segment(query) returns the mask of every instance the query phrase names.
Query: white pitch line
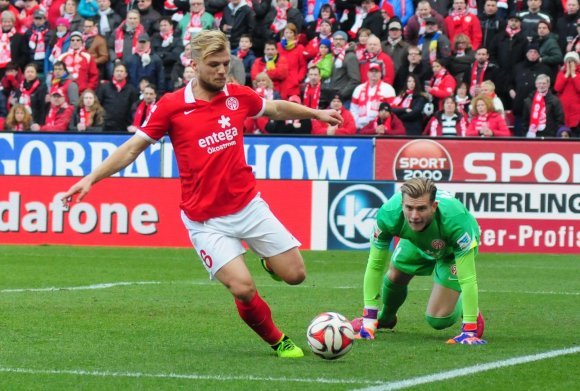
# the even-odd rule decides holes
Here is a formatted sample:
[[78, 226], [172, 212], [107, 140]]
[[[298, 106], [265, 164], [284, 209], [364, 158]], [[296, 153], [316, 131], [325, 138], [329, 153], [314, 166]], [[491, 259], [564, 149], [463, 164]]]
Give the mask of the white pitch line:
[[208, 375], [196, 374], [156, 373], [130, 372], [89, 371], [87, 370], [49, 370], [25, 368], [20, 368], [0, 367], [0, 373], [10, 373], [40, 375], [62, 375], [83, 376], [124, 378], [151, 378], [174, 379], [199, 380], [226, 381], [260, 381], [283, 382], [310, 383], [341, 384], [367, 384], [372, 385], [381, 384], [381, 381], [372, 381], [361, 379], [342, 379], [320, 378], [298, 378], [278, 377], [240, 376]]
[[[207, 286], [212, 285], [219, 286], [219, 283], [209, 281], [170, 281], [172, 282], [152, 281], [120, 282], [92, 284], [84, 286], [62, 287], [28, 288], [9, 288], [0, 290], [0, 293], [48, 292], [69, 291], [106, 289], [121, 286], [146, 285], [177, 284]], [[537, 291], [508, 291], [480, 290], [479, 293], [500, 293], [542, 295], [553, 295], [576, 296], [580, 296], [580, 292]], [[328, 287], [336, 289], [361, 289], [361, 286], [353, 286], [346, 285], [342, 286]], [[261, 286], [274, 288], [281, 287], [288, 287], [284, 284], [261, 284]], [[295, 289], [306, 288], [310, 289], [311, 285], [298, 285], [291, 288]], [[417, 291], [431, 291], [431, 288], [420, 288], [412, 290]]]
[[153, 285], [162, 284], [162, 282], [154, 281], [139, 281], [135, 282], [120, 282], [108, 283], [94, 284], [85, 286], [63, 287], [30, 288], [4, 289], [0, 291], [0, 293], [12, 293], [35, 292], [43, 292], [66, 291], [87, 290], [106, 289], [119, 286], [144, 285]]
[[386, 383], [377, 386], [360, 389], [360, 391], [385, 391], [398, 390], [425, 384], [467, 376], [486, 371], [518, 365], [533, 362], [552, 358], [560, 356], [574, 354], [580, 352], [580, 346], [546, 352], [537, 354], [518, 357], [500, 361], [492, 362], [485, 364], [480, 364], [472, 366], [435, 374], [417, 377], [405, 380]]

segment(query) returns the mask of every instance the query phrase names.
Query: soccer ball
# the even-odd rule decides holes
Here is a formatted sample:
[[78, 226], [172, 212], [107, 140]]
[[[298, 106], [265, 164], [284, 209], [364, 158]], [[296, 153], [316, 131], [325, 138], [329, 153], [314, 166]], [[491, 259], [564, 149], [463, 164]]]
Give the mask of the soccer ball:
[[308, 344], [313, 353], [327, 360], [333, 360], [343, 356], [351, 350], [354, 339], [354, 330], [348, 319], [339, 313], [331, 312], [324, 312], [315, 317], [310, 324], [307, 330], [307, 338]]

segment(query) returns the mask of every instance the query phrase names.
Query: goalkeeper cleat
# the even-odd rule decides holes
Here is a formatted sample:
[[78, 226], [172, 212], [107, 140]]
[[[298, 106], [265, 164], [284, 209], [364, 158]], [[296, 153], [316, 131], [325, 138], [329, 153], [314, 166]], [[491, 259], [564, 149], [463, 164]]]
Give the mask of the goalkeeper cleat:
[[369, 327], [362, 326], [358, 334], [355, 334], [355, 339], [375, 340], [375, 330]]
[[351, 321], [351, 326], [352, 326], [355, 333], [361, 332], [359, 331], [361, 330], [363, 323], [363, 317], [359, 317], [354, 319]]
[[[393, 329], [397, 323], [399, 318], [395, 317], [394, 319], [388, 322], [382, 323], [379, 320], [378, 324], [377, 329]], [[355, 333], [361, 332], [360, 331], [363, 325], [363, 317], [352, 319], [351, 324]]]
[[477, 322], [477, 332], [476, 334], [477, 338], [481, 338], [483, 336], [485, 327], [485, 321], [481, 313], [481, 312], [478, 313]]
[[295, 345], [293, 341], [288, 337], [284, 336], [280, 342], [272, 346], [279, 358], [299, 358], [305, 356], [301, 348]]
[[282, 281], [282, 278], [275, 274], [268, 265], [267, 261], [263, 258], [260, 258], [260, 261], [263, 268], [270, 276], [272, 279], [279, 282]]
[[464, 323], [462, 327], [462, 333], [455, 337], [448, 340], [446, 344], [453, 344], [476, 345], [480, 345], [488, 343], [477, 336], [478, 332], [478, 327], [476, 323]]
[[475, 333], [467, 332], [462, 332], [461, 334], [455, 337], [448, 340], [446, 344], [453, 344], [476, 345], [480, 345], [488, 343], [484, 340], [477, 337]]

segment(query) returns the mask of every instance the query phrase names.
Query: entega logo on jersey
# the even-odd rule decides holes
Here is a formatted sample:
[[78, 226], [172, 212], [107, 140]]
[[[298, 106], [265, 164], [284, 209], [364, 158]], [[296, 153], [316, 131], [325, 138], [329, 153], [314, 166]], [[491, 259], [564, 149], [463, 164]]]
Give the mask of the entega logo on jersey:
[[236, 127], [229, 128], [231, 125], [231, 118], [222, 114], [220, 118], [217, 122], [223, 130], [215, 132], [204, 138], [199, 139], [198, 144], [201, 148], [207, 148], [207, 153], [210, 154], [220, 151], [236, 144], [235, 137], [239, 134]]

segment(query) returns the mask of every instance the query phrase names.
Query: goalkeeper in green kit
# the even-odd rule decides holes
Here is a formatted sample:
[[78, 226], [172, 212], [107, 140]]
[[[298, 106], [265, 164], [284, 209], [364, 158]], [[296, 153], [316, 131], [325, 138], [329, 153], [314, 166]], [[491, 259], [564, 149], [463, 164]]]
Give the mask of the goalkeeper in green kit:
[[[438, 330], [450, 327], [463, 317], [462, 332], [446, 342], [450, 344], [483, 344], [484, 319], [478, 309], [478, 289], [475, 266], [480, 230], [476, 220], [460, 201], [447, 192], [438, 190], [430, 179], [414, 178], [404, 183], [399, 191], [380, 208], [372, 236], [369, 256], [364, 278], [364, 306], [363, 317], [352, 320], [352, 324], [359, 339], [374, 339], [376, 330], [382, 328], [392, 329], [397, 322], [397, 312], [406, 299], [408, 284], [414, 276], [433, 276], [434, 284], [425, 314], [426, 321], [432, 327]], [[396, 236], [401, 239], [392, 254], [388, 272], [384, 275], [391, 241]]]

